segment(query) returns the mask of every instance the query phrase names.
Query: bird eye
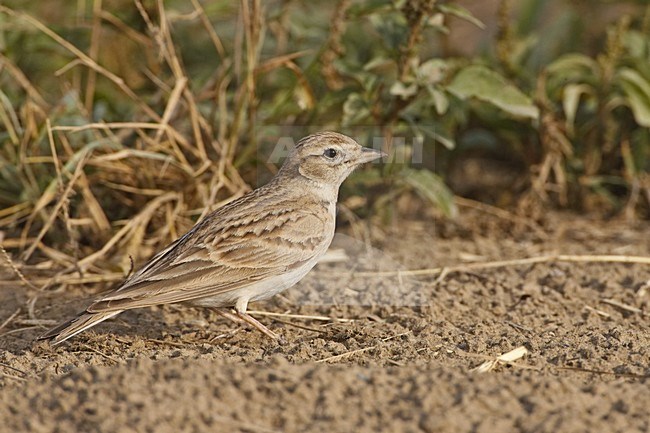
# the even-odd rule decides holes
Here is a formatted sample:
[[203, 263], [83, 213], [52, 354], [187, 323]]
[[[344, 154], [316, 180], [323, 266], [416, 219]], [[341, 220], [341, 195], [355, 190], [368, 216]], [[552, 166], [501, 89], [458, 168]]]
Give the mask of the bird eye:
[[325, 149], [324, 154], [325, 157], [332, 159], [336, 157], [338, 152], [336, 151], [338, 150], [331, 148], [327, 148], [329, 149]]

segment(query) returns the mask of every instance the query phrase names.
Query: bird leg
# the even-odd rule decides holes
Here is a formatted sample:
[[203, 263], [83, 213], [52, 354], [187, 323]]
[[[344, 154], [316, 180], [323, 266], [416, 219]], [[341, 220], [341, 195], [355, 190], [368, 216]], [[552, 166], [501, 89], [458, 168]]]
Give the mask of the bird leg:
[[245, 323], [255, 328], [269, 337], [277, 341], [278, 341], [282, 338], [279, 336], [257, 320], [245, 312], [239, 312], [235, 310], [234, 313], [225, 308], [214, 308], [215, 311], [223, 317], [240, 324]]

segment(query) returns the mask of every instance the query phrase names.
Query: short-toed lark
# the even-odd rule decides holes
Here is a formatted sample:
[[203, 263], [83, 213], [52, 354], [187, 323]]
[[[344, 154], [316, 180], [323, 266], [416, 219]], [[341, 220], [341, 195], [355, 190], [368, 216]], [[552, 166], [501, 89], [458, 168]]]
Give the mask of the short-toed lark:
[[347, 136], [332, 132], [322, 132], [304, 138], [298, 142], [275, 177], [267, 184], [212, 212], [185, 234], [156, 255], [112, 292], [96, 300], [78, 316], [46, 332], [38, 339], [51, 339], [54, 344], [60, 343], [93, 326], [126, 310], [162, 304], [181, 303], [212, 308], [231, 320], [248, 323], [274, 339], [278, 336], [245, 312], [249, 302], [267, 299], [297, 283], [312, 269], [331, 244], [335, 228], [335, 210], [340, 185], [357, 166], [383, 156], [380, 151], [363, 147]]

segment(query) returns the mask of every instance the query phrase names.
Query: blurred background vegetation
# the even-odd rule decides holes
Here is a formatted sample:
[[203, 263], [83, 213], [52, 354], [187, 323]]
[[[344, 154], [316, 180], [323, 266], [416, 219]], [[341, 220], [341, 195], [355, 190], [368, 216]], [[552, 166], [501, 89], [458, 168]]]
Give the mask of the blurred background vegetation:
[[0, 227], [5, 257], [17, 269], [59, 269], [61, 275], [76, 275], [82, 281], [120, 279], [129, 268], [187, 230], [200, 216], [269, 179], [278, 167], [268, 159], [283, 136], [297, 139], [316, 130], [336, 130], [355, 136], [363, 145], [381, 146], [392, 155], [390, 161], [361, 170], [344, 186], [342, 207], [348, 220], [359, 214], [379, 216], [383, 222], [415, 215], [400, 215], [399, 203], [417, 201], [453, 218], [459, 206], [477, 203], [536, 221], [550, 208], [564, 208], [611, 218], [650, 219], [650, 8], [645, 1], [493, 0], [434, 1], [339, 0], [332, 2], [283, 1], [139, 0], [93, 0], [32, 2], [6, 0], [0, 8]]

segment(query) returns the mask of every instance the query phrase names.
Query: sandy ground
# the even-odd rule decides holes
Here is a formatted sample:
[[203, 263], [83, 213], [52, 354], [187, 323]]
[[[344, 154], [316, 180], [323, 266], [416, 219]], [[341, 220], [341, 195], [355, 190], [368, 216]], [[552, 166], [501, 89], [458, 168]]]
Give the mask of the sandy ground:
[[[197, 431], [292, 432], [310, 431], [373, 432], [629, 432], [650, 430], [650, 340], [648, 312], [650, 297], [650, 266], [618, 263], [543, 263], [453, 272], [445, 276], [371, 275], [357, 272], [425, 268], [553, 254], [617, 254], [650, 256], [650, 229], [647, 223], [595, 222], [570, 214], [548, 215], [542, 232], [469, 211], [456, 222], [410, 222], [370, 237], [373, 248], [353, 237], [340, 236], [335, 247], [346, 251], [347, 259], [319, 265], [301, 284], [268, 302], [251, 306], [256, 310], [288, 314], [282, 317], [257, 316], [287, 340], [280, 345], [250, 330], [225, 322], [210, 311], [174, 306], [128, 312], [57, 348], [33, 341], [46, 327], [30, 320], [25, 304], [30, 294], [23, 288], [1, 286], [0, 324], [20, 310], [0, 331], [0, 432], [193, 432]], [[33, 314], [39, 320], [59, 320], [70, 316], [102, 287], [68, 288], [38, 295]], [[471, 371], [478, 365], [522, 345], [530, 352], [513, 365], [501, 365], [486, 374]], [[323, 320], [303, 319], [291, 315], [325, 316]]]

